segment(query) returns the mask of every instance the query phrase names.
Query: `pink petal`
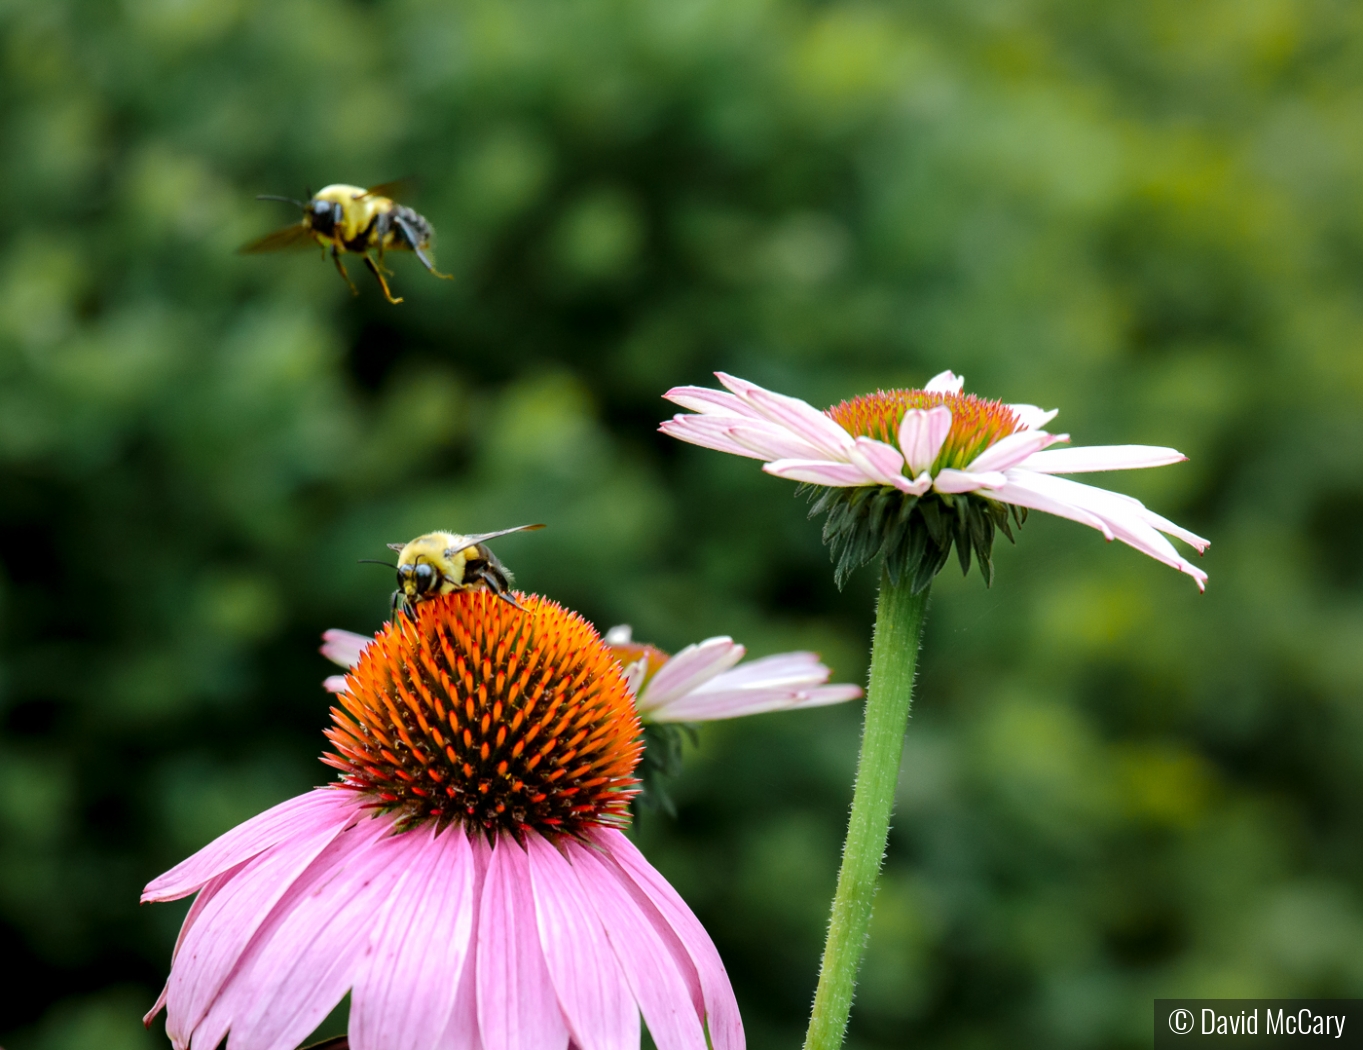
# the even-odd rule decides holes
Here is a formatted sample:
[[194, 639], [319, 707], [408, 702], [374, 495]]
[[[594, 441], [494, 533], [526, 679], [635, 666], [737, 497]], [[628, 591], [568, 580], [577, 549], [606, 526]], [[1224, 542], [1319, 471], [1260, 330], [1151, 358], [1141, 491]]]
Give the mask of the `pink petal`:
[[1017, 415], [1023, 429], [1040, 429], [1046, 425], [1058, 415], [1058, 409], [1048, 410], [1043, 410], [1037, 406], [1023, 403], [1007, 405]]
[[732, 394], [710, 388], [695, 386], [681, 386], [670, 389], [663, 397], [679, 406], [704, 415], [727, 416], [752, 419], [761, 419], [765, 418], [742, 399]]
[[[167, 1032], [177, 1044], [185, 1044], [204, 1020], [259, 930], [265, 925], [278, 905], [318, 859], [342, 834], [342, 824], [289, 837], [248, 862], [241, 871], [214, 895], [184, 939], [169, 978]], [[352, 814], [358, 815], [357, 798], [352, 795]], [[230, 1025], [231, 1014], [220, 1020]]]
[[1069, 441], [1068, 435], [1052, 435], [1040, 430], [1026, 430], [1006, 436], [985, 450], [964, 469], [975, 474], [1003, 471], [1020, 463], [1041, 449], [1055, 443]]
[[602, 925], [589, 907], [584, 907], [586, 896], [575, 871], [560, 852], [533, 831], [527, 833], [527, 850], [541, 947], [572, 1037], [572, 1044], [582, 1050], [638, 1050], [640, 1041], [639, 1011]]
[[825, 414], [802, 400], [773, 392], [756, 385], [718, 371], [716, 375], [724, 385], [767, 419], [780, 424], [813, 445], [829, 458], [840, 458], [852, 445], [853, 439], [844, 429]]
[[480, 1036], [486, 1050], [566, 1050], [569, 1038], [539, 940], [528, 860], [524, 851], [509, 835], [499, 835], [493, 848], [482, 893], [477, 941], [477, 1001]]
[[[198, 892], [183, 922], [172, 951], [172, 968], [188, 933], [202, 913], [205, 907], [225, 884], [233, 879], [246, 863], [244, 860], [242, 864], [218, 875], [211, 880]], [[168, 978], [160, 994], [150, 1010], [143, 1017], [144, 1026], [149, 1027], [154, 1019], [166, 1005], [170, 984]]]
[[897, 486], [910, 484], [909, 479], [903, 475], [904, 458], [898, 450], [887, 444], [864, 437], [857, 437], [847, 459], [881, 484]]
[[647, 684], [638, 704], [640, 711], [650, 711], [666, 705], [676, 698], [694, 689], [702, 683], [729, 669], [741, 660], [747, 650], [729, 638], [722, 635], [688, 646], [670, 658]]
[[939, 492], [951, 494], [971, 492], [983, 488], [993, 488], [1005, 483], [1007, 479], [1001, 472], [987, 472], [979, 473], [948, 468], [943, 468], [933, 480], [933, 488]]
[[470, 954], [474, 912], [476, 870], [467, 834], [462, 827], [453, 826], [438, 835], [424, 828], [407, 832], [418, 846], [402, 884], [393, 891], [388, 907], [374, 934], [372, 948], [357, 972], [353, 987], [349, 1029], [351, 1050], [434, 1050], [450, 1019], [461, 975]]
[[374, 640], [372, 636], [363, 635], [340, 629], [329, 629], [322, 634], [324, 643], [319, 650], [323, 656], [342, 667], [353, 668], [359, 661], [360, 656], [364, 649]]
[[236, 971], [226, 984], [212, 1010], [230, 1018], [232, 1050], [292, 1050], [327, 1017], [349, 990], [374, 930], [375, 921], [423, 843], [418, 836], [392, 835], [393, 817], [376, 817], [362, 822], [339, 837], [291, 889], [259, 931]]
[[680, 414], [660, 424], [659, 431], [680, 440], [703, 447], [749, 458], [766, 458], [740, 444], [729, 435], [728, 430], [732, 423], [727, 419], [717, 421], [713, 418], [697, 415]]
[[632, 843], [620, 831], [603, 829], [594, 833], [595, 841], [604, 849], [619, 868], [658, 910], [663, 920], [679, 938], [698, 974], [711, 1043], [715, 1050], [743, 1050], [745, 1043], [741, 1018], [727, 974], [716, 948], [701, 924], [674, 889], [647, 861]]
[[950, 409], [943, 404], [930, 410], [914, 409], [907, 410], [899, 428], [899, 444], [909, 468], [909, 473], [916, 476], [928, 470], [935, 461], [950, 431], [952, 416]]
[[955, 375], [952, 371], [948, 370], [938, 374], [928, 381], [922, 389], [929, 393], [960, 393], [964, 384], [964, 379]]
[[863, 485], [879, 484], [878, 480], [853, 464], [826, 460], [800, 459], [785, 459], [765, 464], [763, 468], [765, 472], [787, 479], [833, 487], [851, 487]]
[[143, 902], [176, 900], [198, 890], [213, 878], [277, 844], [289, 842], [316, 833], [338, 834], [342, 826], [358, 817], [355, 792], [328, 787], [317, 789], [279, 804], [227, 832], [170, 870], [148, 884], [141, 898]]
[[564, 846], [586, 897], [602, 924], [658, 1050], [706, 1050], [707, 1046], [699, 1011], [703, 1002], [698, 977], [682, 943], [658, 911], [641, 893], [636, 897], [620, 869], [574, 841], [568, 840]]
[[469, 840], [473, 870], [472, 921], [470, 933], [470, 949], [461, 973], [450, 1018], [445, 1030], [437, 1044], [436, 1050], [483, 1050], [478, 1021], [476, 947], [478, 939], [480, 905], [486, 873], [491, 857], [491, 851], [483, 834], [475, 833]]
[[341, 694], [347, 692], [347, 680], [345, 675], [333, 675], [325, 678], [322, 683], [324, 690], [333, 694]]
[[1061, 474], [1143, 468], [1169, 465], [1186, 460], [1186, 456], [1172, 448], [1138, 445], [1113, 445], [1071, 448], [1038, 452], [1019, 464], [1025, 469], [1050, 474]]

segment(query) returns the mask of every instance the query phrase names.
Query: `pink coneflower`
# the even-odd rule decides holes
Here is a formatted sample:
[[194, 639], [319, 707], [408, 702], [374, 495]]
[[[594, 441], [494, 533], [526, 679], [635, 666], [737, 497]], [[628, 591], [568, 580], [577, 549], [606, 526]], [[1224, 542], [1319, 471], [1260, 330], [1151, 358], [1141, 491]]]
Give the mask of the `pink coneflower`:
[[[830, 705], [862, 697], [863, 689], [851, 684], [826, 684], [831, 673], [815, 653], [799, 651], [774, 655], [737, 666], [746, 653], [745, 647], [726, 636], [714, 637], [686, 647], [672, 656], [652, 645], [633, 641], [631, 627], [622, 625], [611, 628], [602, 638], [623, 665], [626, 679], [641, 721], [693, 723], [779, 711]], [[333, 628], [323, 634], [322, 654], [342, 667], [354, 667], [373, 637]], [[324, 680], [324, 688], [336, 694], [345, 691], [347, 678], [337, 674]]]
[[1150, 511], [1136, 499], [1056, 475], [1163, 466], [1187, 458], [1172, 448], [1137, 445], [1097, 446], [1055, 450], [1048, 447], [1069, 438], [1040, 429], [1056, 415], [1031, 405], [1006, 404], [962, 392], [963, 380], [945, 371], [921, 388], [877, 391], [820, 411], [804, 402], [722, 373], [715, 373], [728, 392], [695, 386], [674, 387], [665, 397], [696, 414], [680, 414], [660, 425], [663, 432], [693, 444], [764, 461], [765, 472], [829, 490], [815, 507], [815, 513], [829, 512], [824, 534], [839, 559], [839, 577], [881, 553], [895, 579], [901, 569], [915, 574], [915, 589], [925, 587], [947, 559], [953, 540], [966, 570], [972, 549], [987, 570], [995, 527], [1008, 531], [1006, 508], [1012, 508], [1019, 522], [1029, 508], [1083, 523], [1193, 577], [1201, 589], [1207, 574], [1182, 557], [1163, 534], [1174, 536], [1203, 551], [1210, 542]]
[[212, 1050], [230, 1033], [229, 1050], [292, 1050], [350, 993], [350, 1047], [362, 1050], [638, 1050], [641, 1014], [659, 1050], [708, 1050], [742, 1050], [743, 1030], [725, 970], [709, 937], [681, 899], [623, 835], [640, 754], [640, 726], [620, 663], [587, 622], [547, 600], [519, 596], [524, 612], [488, 593], [464, 591], [421, 603], [413, 614], [385, 626], [346, 677], [324, 761], [341, 771], [340, 782], [283, 803], [224, 835], [147, 887], [143, 900], [167, 901], [198, 892], [176, 945], [169, 981], [149, 1019], [164, 1006], [173, 1045]]

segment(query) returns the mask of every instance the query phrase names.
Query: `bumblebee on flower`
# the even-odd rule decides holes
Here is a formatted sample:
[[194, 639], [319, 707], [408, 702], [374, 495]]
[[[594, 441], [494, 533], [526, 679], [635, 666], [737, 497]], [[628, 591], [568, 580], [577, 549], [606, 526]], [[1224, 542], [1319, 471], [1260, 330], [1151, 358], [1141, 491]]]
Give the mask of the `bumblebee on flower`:
[[519, 596], [515, 607], [491, 592], [458, 591], [419, 603], [411, 617], [397, 617], [362, 649], [340, 692], [324, 762], [340, 771], [340, 782], [287, 801], [229, 832], [147, 886], [143, 900], [170, 900], [198, 893], [182, 927], [166, 988], [147, 1020], [166, 1008], [168, 1033], [177, 1050], [214, 1050], [227, 1035], [231, 1050], [293, 1050], [348, 993], [351, 997], [349, 1046], [363, 1050], [638, 1050], [642, 1018], [659, 1050], [742, 1050], [745, 1037], [720, 955], [688, 907], [619, 830], [627, 822], [641, 748], [640, 726], [624, 671], [612, 651], [584, 619], [543, 598]]

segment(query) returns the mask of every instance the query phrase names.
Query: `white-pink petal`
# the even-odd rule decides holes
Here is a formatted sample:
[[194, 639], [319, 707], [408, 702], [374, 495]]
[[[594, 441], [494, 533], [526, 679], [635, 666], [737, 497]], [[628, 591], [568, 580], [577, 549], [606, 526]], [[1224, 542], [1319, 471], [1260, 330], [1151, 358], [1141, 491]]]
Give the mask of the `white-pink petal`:
[[584, 906], [586, 896], [575, 869], [557, 849], [533, 831], [525, 835], [541, 947], [574, 1044], [581, 1050], [638, 1050], [640, 1042], [639, 1012], [623, 972], [602, 924], [592, 909]]
[[785, 458], [820, 458], [822, 454], [820, 448], [780, 425], [764, 421], [756, 422], [742, 421], [728, 424], [725, 431], [726, 436], [748, 451], [752, 457], [770, 460]]
[[927, 393], [960, 393], [964, 385], [964, 379], [955, 375], [952, 371], [946, 370], [934, 376], [922, 389]]
[[679, 406], [704, 415], [725, 416], [740, 418], [763, 419], [762, 415], [750, 406], [747, 402], [733, 394], [711, 388], [696, 386], [681, 386], [670, 389], [663, 397]]
[[848, 455], [849, 461], [880, 484], [898, 487], [908, 486], [911, 480], [903, 475], [904, 458], [898, 450], [887, 444], [865, 437], [857, 437]]
[[1141, 445], [1108, 445], [1039, 451], [1018, 464], [1025, 469], [1042, 473], [1060, 474], [1146, 468], [1169, 465], [1184, 461], [1187, 457], [1173, 448]]
[[763, 467], [764, 472], [790, 480], [835, 487], [850, 487], [881, 483], [860, 467], [849, 463], [828, 460], [798, 459], [784, 459], [766, 463]]
[[943, 468], [934, 478], [933, 487], [937, 492], [949, 494], [967, 493], [985, 488], [992, 488], [1004, 484], [1007, 480], [1003, 472], [979, 472], [960, 470], [952, 468]]
[[763, 459], [764, 457], [736, 441], [728, 432], [733, 423], [732, 417], [716, 418], [699, 415], [679, 414], [672, 419], [665, 421], [659, 426], [659, 431], [680, 440], [706, 448], [748, 458]]
[[830, 673], [814, 653], [797, 652], [777, 655], [742, 664], [713, 678], [662, 707], [654, 708], [649, 714], [650, 721], [659, 722], [691, 722], [723, 719], [782, 710], [821, 706], [859, 698], [863, 690], [853, 685], [825, 685]]
[[322, 683], [324, 690], [333, 694], [339, 694], [347, 692], [346, 676], [342, 675], [332, 675], [326, 677]]
[[965, 470], [972, 473], [997, 472], [1004, 471], [1023, 462], [1039, 450], [1056, 443], [1069, 441], [1069, 435], [1054, 435], [1038, 430], [1025, 430], [1006, 436], [987, 448], [966, 466]]
[[899, 443], [911, 475], [917, 476], [928, 470], [935, 461], [950, 431], [952, 416], [950, 409], [943, 404], [930, 409], [908, 409], [899, 427]]
[[745, 654], [745, 648], [726, 636], [718, 636], [688, 646], [670, 658], [646, 685], [636, 705], [643, 714], [665, 706], [737, 664]]
[[401, 884], [394, 891], [373, 932], [370, 949], [355, 975], [349, 1026], [351, 1050], [434, 1050], [450, 1021], [461, 976], [470, 959], [479, 879], [468, 837], [458, 826], [437, 835], [431, 828], [406, 832], [419, 847]]
[[764, 417], [787, 428], [799, 437], [809, 442], [830, 458], [841, 458], [850, 448], [853, 440], [850, 434], [823, 412], [799, 399], [767, 390], [757, 385], [718, 371], [716, 375], [724, 385]]
[[523, 849], [509, 835], [499, 836], [491, 853], [483, 888], [477, 936], [477, 999], [479, 1028], [484, 1050], [566, 1050], [569, 1038], [540, 943], [527, 858]]
[[1040, 429], [1045, 426], [1058, 415], [1059, 409], [1044, 410], [1035, 405], [1019, 403], [1006, 406], [1015, 413], [1024, 429]]
[[[1152, 517], [1166, 524], [1172, 524], [1146, 510], [1139, 502], [1127, 496], [1051, 475], [1035, 473], [1018, 468], [1009, 472], [1010, 485], [1005, 488], [1041, 496], [1053, 504], [1067, 507], [1075, 513], [1060, 514], [1081, 521], [1078, 515], [1085, 514], [1100, 521], [1102, 530], [1110, 538], [1116, 538], [1138, 550], [1193, 577], [1200, 590], [1205, 589], [1207, 574], [1180, 556], [1150, 521]], [[1012, 502], [1021, 502], [1000, 493], [1000, 497]]]
[[1007, 483], [991, 490], [987, 495], [999, 501], [1047, 513], [1072, 520], [1096, 529], [1104, 534], [1106, 539], [1111, 540], [1116, 537], [1103, 519], [1090, 512], [1036, 490], [1030, 483], [1031, 479], [1043, 475], [1032, 475], [1027, 472], [1016, 469], [1009, 473]]

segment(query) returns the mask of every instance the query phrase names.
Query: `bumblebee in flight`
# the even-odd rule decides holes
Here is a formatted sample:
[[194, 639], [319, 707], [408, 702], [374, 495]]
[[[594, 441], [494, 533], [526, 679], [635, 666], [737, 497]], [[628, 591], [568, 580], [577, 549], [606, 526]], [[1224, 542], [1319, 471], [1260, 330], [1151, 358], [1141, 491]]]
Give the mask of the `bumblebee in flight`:
[[512, 533], [542, 529], [543, 524], [531, 524], [483, 534], [463, 535], [441, 531], [425, 534], [405, 543], [389, 543], [389, 548], [399, 552], [397, 564], [397, 587], [392, 596], [393, 610], [412, 611], [419, 602], [459, 590], [487, 589], [517, 608], [521, 608], [509, 592], [513, 579], [512, 575], [486, 545], [486, 541]]
[[315, 242], [330, 253], [337, 269], [353, 294], [358, 295], [358, 290], [348, 274], [341, 256], [348, 252], [360, 254], [379, 283], [388, 302], [398, 304], [404, 299], [393, 296], [385, 276], [384, 253], [389, 250], [408, 250], [413, 252], [429, 272], [442, 279], [451, 279], [451, 275], [438, 272], [428, 254], [434, 232], [431, 223], [413, 209], [398, 203], [391, 197], [401, 183], [389, 183], [366, 189], [344, 184], [328, 185], [305, 201], [270, 195], [258, 196], [259, 200], [278, 200], [297, 205], [303, 212], [300, 222], [280, 229], [242, 247], [241, 253], [258, 253], [279, 251]]

